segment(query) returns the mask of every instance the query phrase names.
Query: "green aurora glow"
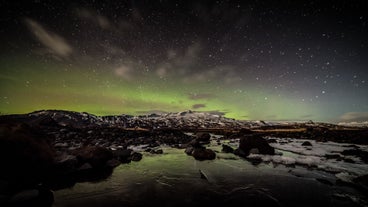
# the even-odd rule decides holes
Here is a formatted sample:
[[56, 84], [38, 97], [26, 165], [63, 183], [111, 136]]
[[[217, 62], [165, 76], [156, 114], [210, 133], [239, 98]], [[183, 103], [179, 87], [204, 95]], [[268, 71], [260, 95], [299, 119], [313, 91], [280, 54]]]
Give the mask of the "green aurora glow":
[[[25, 58], [20, 61], [1, 61], [2, 68], [1, 81], [1, 91], [2, 100], [0, 104], [1, 112], [6, 114], [19, 113], [26, 113], [43, 109], [58, 109], [78, 111], [84, 111], [98, 115], [130, 114], [135, 115], [157, 111], [175, 112], [192, 109], [194, 104], [204, 104], [204, 106], [193, 110], [204, 111], [217, 111], [226, 113], [226, 117], [240, 119], [295, 119], [295, 117], [303, 117], [306, 113], [319, 112], [300, 101], [273, 94], [265, 90], [249, 87], [244, 88], [241, 93], [234, 87], [218, 87], [221, 83], [214, 82], [196, 83], [177, 83], [181, 80], [163, 80], [149, 73], [143, 74], [138, 81], [128, 81], [115, 76], [112, 72], [102, 67], [94, 69], [95, 72], [83, 72], [87, 70], [81, 66], [63, 65], [52, 63], [43, 63], [35, 59]], [[189, 94], [217, 94], [213, 97], [194, 100], [189, 98]]]

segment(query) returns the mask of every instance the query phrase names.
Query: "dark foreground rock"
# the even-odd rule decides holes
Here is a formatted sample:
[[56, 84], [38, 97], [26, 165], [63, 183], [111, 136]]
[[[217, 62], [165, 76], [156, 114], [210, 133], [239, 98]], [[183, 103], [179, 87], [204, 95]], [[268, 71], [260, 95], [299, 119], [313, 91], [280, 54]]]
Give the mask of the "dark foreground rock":
[[53, 159], [55, 152], [51, 146], [50, 141], [44, 134], [32, 128], [25, 124], [17, 124], [10, 123], [6, 124], [0, 124], [0, 161], [1, 165], [0, 176], [0, 180], [5, 180], [11, 184], [6, 193], [13, 193], [25, 189], [34, 188], [40, 181], [51, 173], [51, 169], [53, 165]]
[[209, 133], [205, 133], [201, 132], [196, 134], [196, 139], [201, 142], [206, 143], [208, 143], [210, 141], [211, 135]]
[[360, 188], [366, 192], [368, 192], [368, 174], [364, 175], [358, 177], [354, 179], [353, 180], [354, 183]]
[[240, 156], [245, 157], [249, 155], [251, 153], [265, 154], [274, 155], [275, 151], [273, 147], [271, 147], [265, 139], [258, 135], [248, 135], [250, 136], [245, 136], [241, 138], [240, 137], [240, 142], [239, 147], [234, 153]]
[[203, 161], [204, 160], [212, 160], [216, 158], [216, 154], [213, 150], [209, 149], [206, 149], [206, 147], [202, 146], [200, 141], [199, 141], [198, 138], [194, 139], [190, 142], [187, 144], [187, 148], [185, 149], [185, 153], [190, 156], [192, 156], [197, 160]]
[[136, 162], [141, 160], [143, 156], [142, 154], [138, 152], [134, 152], [131, 157], [132, 161], [135, 161]]
[[106, 165], [107, 161], [112, 159], [113, 157], [113, 153], [109, 150], [105, 148], [96, 146], [87, 146], [80, 149], [76, 150], [75, 154], [80, 163], [90, 163], [93, 167], [98, 168], [103, 167]]
[[10, 197], [7, 203], [8, 206], [17, 207], [29, 206], [32, 207], [48, 207], [52, 205], [54, 201], [54, 197], [53, 192], [48, 189], [41, 187], [39, 187], [35, 189], [31, 189], [23, 190], [17, 193]]
[[305, 141], [300, 145], [303, 146], [312, 146], [312, 145], [309, 141]]
[[192, 153], [192, 156], [197, 160], [203, 161], [204, 160], [212, 160], [216, 158], [216, 155], [214, 151], [210, 149], [196, 148], [195, 148]]
[[223, 144], [222, 147], [222, 152], [227, 153], [233, 153], [234, 151], [235, 150], [231, 147], [227, 145]]
[[344, 150], [344, 151], [340, 153], [343, 155], [350, 155], [359, 157], [363, 162], [368, 163], [368, 152], [358, 149], [347, 149], [349, 150]]

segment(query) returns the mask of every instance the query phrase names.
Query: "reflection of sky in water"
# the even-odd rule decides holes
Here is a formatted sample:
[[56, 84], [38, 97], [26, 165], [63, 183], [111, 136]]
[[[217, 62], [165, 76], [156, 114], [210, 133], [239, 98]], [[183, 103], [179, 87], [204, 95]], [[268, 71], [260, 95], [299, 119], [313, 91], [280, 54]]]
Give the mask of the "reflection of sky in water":
[[[73, 188], [55, 191], [55, 206], [130, 206], [157, 205], [168, 206], [189, 205], [202, 203], [208, 205], [228, 205], [246, 200], [255, 205], [259, 204], [266, 205], [278, 202], [285, 206], [294, 206], [302, 203], [310, 206], [318, 204], [341, 206], [350, 199], [345, 198], [338, 200], [332, 195], [338, 193], [353, 195], [359, 195], [354, 190], [339, 186], [329, 186], [316, 181], [317, 178], [335, 181], [334, 175], [298, 166], [294, 168], [289, 168], [282, 165], [277, 165], [261, 163], [256, 166], [245, 160], [229, 154], [217, 153], [219, 159], [212, 161], [197, 161], [183, 152], [184, 150], [164, 148], [164, 155], [158, 155], [144, 154], [144, 158], [139, 162], [121, 165], [115, 169], [113, 175], [105, 181], [94, 183], [78, 183]], [[208, 177], [208, 181], [200, 178], [199, 170], [203, 171]], [[211, 146], [213, 150], [221, 151], [220, 146]]]

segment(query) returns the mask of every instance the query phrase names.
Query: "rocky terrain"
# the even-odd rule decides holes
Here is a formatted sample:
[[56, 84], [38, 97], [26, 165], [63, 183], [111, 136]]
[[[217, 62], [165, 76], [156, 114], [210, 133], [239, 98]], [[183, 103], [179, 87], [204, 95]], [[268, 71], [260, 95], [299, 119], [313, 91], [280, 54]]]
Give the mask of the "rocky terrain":
[[[51, 190], [66, 188], [82, 181], [97, 181], [106, 178], [111, 175], [113, 168], [121, 164], [141, 161], [144, 153], [157, 154], [164, 153], [160, 146], [167, 146], [183, 149], [183, 152], [197, 160], [211, 160], [216, 159], [218, 153], [206, 146], [212, 142], [222, 145], [222, 152], [236, 155], [252, 161], [268, 161], [297, 164], [304, 162], [294, 159], [278, 160], [275, 149], [288, 150], [282, 145], [290, 142], [289, 138], [300, 139], [307, 139], [322, 143], [331, 141], [340, 143], [363, 144], [368, 144], [368, 128], [310, 122], [285, 122], [281, 123], [260, 121], [239, 121], [208, 113], [187, 111], [179, 113], [157, 114], [136, 117], [127, 115], [111, 116], [96, 116], [91, 114], [67, 111], [48, 110], [19, 115], [10, 115], [0, 116], [0, 160], [3, 166], [0, 175], [0, 204], [12, 206], [23, 206], [24, 202], [29, 206], [50, 206], [53, 201]], [[357, 162], [368, 163], [368, 152], [356, 145], [351, 146], [336, 153], [326, 153], [321, 156], [327, 159], [343, 160], [347, 162]], [[362, 184], [362, 188], [366, 189], [366, 175], [354, 177]], [[311, 142], [303, 141], [302, 149], [314, 146]], [[230, 140], [235, 146], [224, 143], [224, 140]], [[353, 156], [360, 160], [355, 160], [348, 156]]]

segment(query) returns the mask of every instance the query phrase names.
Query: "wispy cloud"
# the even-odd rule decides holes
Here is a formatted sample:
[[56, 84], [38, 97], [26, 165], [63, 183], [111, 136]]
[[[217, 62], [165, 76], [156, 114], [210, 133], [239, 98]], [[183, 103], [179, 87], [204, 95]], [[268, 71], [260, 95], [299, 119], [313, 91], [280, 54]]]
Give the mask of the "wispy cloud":
[[197, 66], [201, 50], [202, 50], [202, 45], [198, 42], [194, 42], [196, 43], [191, 44], [183, 51], [178, 51], [171, 49], [170, 48], [167, 52], [167, 59], [159, 64], [158, 65], [156, 69], [156, 73], [159, 77], [172, 75], [179, 76], [186, 76], [191, 73], [195, 66]]
[[348, 112], [346, 113], [341, 116], [340, 115], [340, 120], [346, 122], [359, 122], [368, 121], [368, 112]]
[[132, 67], [131, 67], [128, 65], [120, 65], [120, 66], [114, 69], [114, 71], [115, 75], [116, 75], [126, 80], [132, 80], [133, 78], [133, 71]]
[[29, 29], [32, 33], [49, 51], [51, 53], [57, 56], [62, 58], [66, 58], [70, 56], [73, 52], [73, 48], [67, 42], [64, 38], [44, 28], [41, 24], [36, 21], [26, 17], [25, 22]]
[[192, 104], [192, 109], [195, 109], [207, 107], [206, 106], [205, 104], [194, 104], [193, 106]]
[[82, 9], [77, 9], [76, 12], [77, 16], [81, 18], [82, 19], [90, 21], [97, 25], [102, 29], [107, 29], [111, 28], [111, 24], [107, 17], [104, 16], [96, 13], [91, 10], [84, 8], [80, 8]]

